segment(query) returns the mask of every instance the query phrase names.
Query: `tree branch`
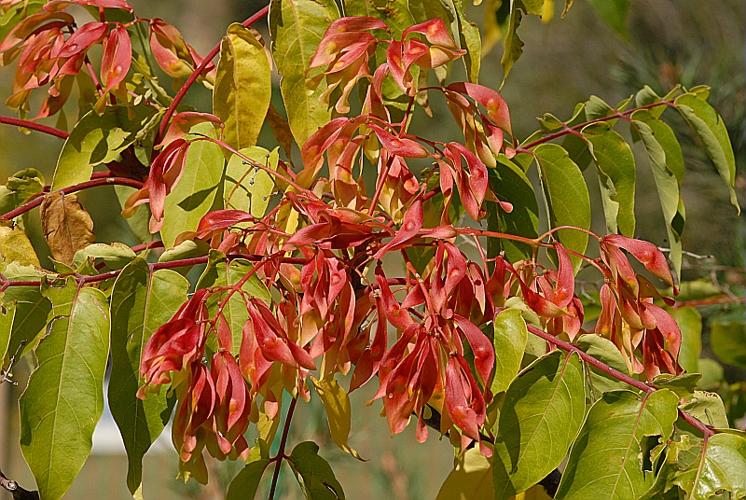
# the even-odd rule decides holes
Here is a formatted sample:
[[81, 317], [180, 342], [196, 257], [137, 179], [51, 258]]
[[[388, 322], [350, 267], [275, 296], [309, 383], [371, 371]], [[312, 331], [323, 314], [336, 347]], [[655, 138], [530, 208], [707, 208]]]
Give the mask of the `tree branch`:
[[69, 136], [68, 132], [59, 129], [34, 122], [33, 121], [4, 116], [0, 116], [0, 123], [6, 124], [37, 131], [63, 139], [65, 139]]
[[273, 472], [272, 480], [268, 499], [273, 500], [280, 473], [282, 460], [286, 458], [285, 451], [291, 423], [297, 402], [297, 398], [293, 398], [288, 409], [285, 421], [278, 452], [276, 456], [270, 460], [275, 461], [275, 468]]
[[[132, 187], [136, 189], [142, 188], [143, 182], [134, 179], [123, 177], [98, 177], [93, 179], [74, 185], [63, 188], [57, 191], [64, 194], [68, 194], [95, 187], [109, 185], [120, 185]], [[10, 220], [26, 213], [42, 204], [48, 190], [45, 186], [45, 189], [35, 197], [16, 208], [4, 214], [0, 215], [0, 220]]]
[[[195, 69], [182, 86], [165, 112], [160, 125], [156, 143], [164, 136], [171, 119], [177, 108], [191, 87], [205, 71], [207, 67], [220, 51], [221, 42], [218, 42]], [[243, 27], [248, 27], [267, 15], [269, 8], [269, 4], [261, 9], [242, 23]]]
[[517, 147], [516, 151], [520, 153], [529, 153], [531, 149], [541, 144], [546, 143], [569, 134], [572, 134], [581, 130], [585, 127], [593, 124], [600, 123], [619, 118], [626, 119], [635, 112], [642, 110], [652, 109], [661, 106], [665, 106], [674, 107], [673, 101], [667, 100], [660, 101], [637, 107], [621, 112], [617, 111], [616, 113], [584, 122], [578, 124], [570, 127], [565, 126], [563, 129], [545, 136], [530, 143]]
[[39, 500], [39, 495], [37, 491], [31, 491], [23, 489], [15, 480], [7, 478], [4, 473], [0, 470], [0, 486], [10, 493], [14, 500]]
[[[576, 346], [560, 339], [542, 330], [531, 325], [527, 325], [529, 331], [533, 334], [543, 339], [553, 345], [565, 351], [575, 353], [585, 362], [591, 365], [600, 371], [647, 394], [653, 392], [658, 389], [650, 384], [635, 379], [619, 371], [597, 359], [589, 355]], [[698, 430], [706, 437], [708, 437], [714, 434], [713, 429], [696, 418], [680, 409], [677, 410], [681, 418]]]

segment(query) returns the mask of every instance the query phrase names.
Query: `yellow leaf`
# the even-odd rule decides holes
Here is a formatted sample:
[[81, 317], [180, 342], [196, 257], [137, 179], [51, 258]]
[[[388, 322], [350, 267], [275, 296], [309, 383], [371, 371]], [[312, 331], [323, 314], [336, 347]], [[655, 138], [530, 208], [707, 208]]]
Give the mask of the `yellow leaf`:
[[65, 195], [59, 191], [49, 195], [42, 204], [41, 211], [42, 228], [53, 258], [66, 264], [71, 264], [77, 251], [84, 248], [95, 241], [93, 230], [93, 222], [89, 214], [81, 205], [75, 195]]
[[459, 500], [490, 499], [495, 498], [495, 494], [492, 479], [492, 473], [490, 461], [476, 448], [466, 450], [463, 457], [456, 465], [443, 484], [437, 496], [437, 500]]
[[0, 267], [4, 268], [8, 263], [15, 262], [21, 265], [27, 265], [40, 267], [39, 261], [34, 249], [24, 231], [16, 226], [8, 225], [0, 225]]
[[348, 445], [348, 439], [351, 426], [351, 413], [349, 396], [345, 390], [338, 384], [334, 378], [330, 378], [319, 380], [313, 377], [310, 377], [325, 408], [331, 436], [334, 442], [343, 450], [359, 460], [363, 460], [360, 456], [357, 451], [352, 448]]

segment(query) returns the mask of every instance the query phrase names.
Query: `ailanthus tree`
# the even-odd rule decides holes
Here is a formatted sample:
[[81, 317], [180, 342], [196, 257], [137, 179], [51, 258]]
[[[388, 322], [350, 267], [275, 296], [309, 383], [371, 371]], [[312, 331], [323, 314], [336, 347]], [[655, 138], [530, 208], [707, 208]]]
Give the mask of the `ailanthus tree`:
[[[260, 481], [268, 481], [273, 498], [281, 463], [287, 460], [307, 498], [344, 498], [343, 488], [313, 442], [287, 442], [297, 405], [318, 397], [326, 410], [331, 440], [352, 457], [349, 392], [371, 383], [392, 434], [414, 425], [418, 442], [441, 435], [454, 446], [454, 470], [442, 486], [440, 498], [509, 498], [561, 474], [556, 498], [746, 497], [746, 436], [729, 426], [718, 396], [696, 390], [698, 375], [682, 369], [682, 344], [688, 342], [675, 318], [685, 212], [680, 190], [685, 167], [679, 142], [665, 120], [678, 112], [698, 136], [737, 206], [733, 152], [724, 125], [707, 102], [708, 88], [675, 88], [661, 97], [648, 88], [614, 106], [592, 97], [565, 120], [546, 114], [538, 131], [524, 140], [513, 135], [508, 106], [498, 92], [479, 84], [480, 31], [465, 18], [462, 2], [427, 0], [383, 6], [372, 0], [276, 0], [242, 23], [231, 25], [221, 43], [203, 57], [165, 20], [140, 18], [125, 0], [6, 0], [2, 2], [2, 62], [17, 69], [8, 103], [21, 117], [0, 117], [0, 122], [65, 139], [50, 186], [33, 168], [15, 173], [2, 188], [0, 340], [9, 381], [15, 361], [26, 355], [36, 366], [20, 399], [21, 446], [42, 499], [62, 498], [87, 459], [94, 427], [103, 409], [104, 372], [111, 359], [108, 402], [129, 456], [127, 485], [133, 494], [142, 494], [142, 457], [170, 420], [182, 477], [207, 483], [205, 456], [247, 462], [227, 491], [228, 498], [253, 498]], [[655, 244], [635, 238], [635, 159], [623, 129], [646, 151], [660, 199], [669, 246], [668, 259]], [[91, 218], [74, 193], [110, 185], [141, 245], [96, 241]], [[522, 51], [517, 29], [523, 15], [541, 14], [551, 1], [511, 1], [504, 21], [504, 75]], [[429, 101], [443, 100], [463, 136], [457, 142], [409, 131], [415, 114], [431, 115]], [[44, 268], [25, 233], [28, 212], [38, 207], [51, 258]], [[589, 189], [582, 170], [595, 169], [606, 227], [602, 235], [592, 231]], [[186, 110], [180, 102], [197, 81], [213, 90], [212, 110]], [[273, 67], [279, 72], [283, 111], [271, 106]], [[40, 123], [55, 115], [77, 116], [68, 130]], [[256, 143], [265, 123], [279, 147], [270, 150]], [[269, 37], [263, 37], [250, 26], [269, 15]], [[467, 81], [454, 81], [455, 65], [463, 65]], [[578, 272], [598, 285], [580, 290]], [[163, 87], [172, 78], [179, 90], [173, 97]], [[249, 427], [257, 429], [258, 439], [246, 440]]]

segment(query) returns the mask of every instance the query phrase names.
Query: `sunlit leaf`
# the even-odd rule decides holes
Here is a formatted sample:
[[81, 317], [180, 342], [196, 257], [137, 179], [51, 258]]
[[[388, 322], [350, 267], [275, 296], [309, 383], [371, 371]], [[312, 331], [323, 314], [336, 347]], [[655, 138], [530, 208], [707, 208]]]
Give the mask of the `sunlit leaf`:
[[493, 460], [493, 476], [496, 498], [504, 498], [526, 490], [540, 481], [562, 462], [582, 425], [585, 415], [585, 392], [583, 366], [578, 356], [568, 356], [556, 351], [539, 359], [524, 370], [508, 389], [499, 417]]
[[702, 445], [704, 449], [698, 453], [699, 459], [692, 468], [677, 475], [675, 482], [690, 494], [691, 498], [708, 498], [716, 496], [720, 492], [732, 492], [732, 498], [743, 498], [746, 494], [746, 439], [742, 433], [720, 433], [711, 437]]
[[694, 94], [688, 93], [675, 98], [675, 105], [692, 128], [696, 132], [703, 144], [707, 153], [729, 190], [731, 203], [740, 211], [735, 190], [735, 178], [736, 170], [735, 159], [731, 143], [726, 126], [719, 114], [702, 98]]
[[718, 428], [727, 428], [729, 424], [724, 404], [721, 398], [716, 392], [694, 391], [693, 395], [681, 406], [681, 409], [706, 424]]
[[680, 187], [684, 173], [684, 162], [681, 148], [672, 129], [666, 124], [656, 118], [652, 111], [641, 110], [632, 114], [632, 126], [634, 132], [641, 138], [647, 153], [666, 225], [670, 250], [669, 257], [672, 262], [676, 276], [680, 278], [682, 257], [682, 245], [681, 241], [685, 219], [685, 211], [680, 192]]
[[93, 430], [103, 410], [103, 392], [104, 376], [109, 348], [109, 313], [106, 298], [100, 290], [88, 287], [79, 289], [74, 283], [59, 294], [62, 301], [57, 308], [59, 314], [52, 321], [47, 332], [36, 351], [40, 366], [32, 373], [29, 383], [20, 400], [21, 426], [21, 448], [28, 464], [34, 474], [41, 498], [60, 499], [68, 489], [84, 464], [91, 450]]
[[[197, 288], [218, 287], [228, 287], [235, 284], [253, 269], [253, 264], [246, 259], [232, 259], [228, 262], [223, 255], [216, 251], [212, 251], [207, 265], [197, 283]], [[233, 293], [221, 312], [232, 332], [233, 349], [236, 353], [241, 346], [242, 327], [248, 317], [245, 300], [242, 294]], [[254, 275], [243, 284], [243, 288], [250, 296], [259, 298], [267, 302], [272, 298], [268, 290], [255, 274]], [[214, 315], [223, 299], [223, 294], [215, 294], [209, 298], [207, 302], [209, 310]]]
[[454, 468], [450, 473], [441, 487], [436, 500], [452, 500], [487, 499], [495, 498], [492, 477], [491, 465], [489, 459], [483, 456], [478, 448], [470, 448], [464, 453], [463, 457], [457, 460]]
[[611, 233], [619, 232], [627, 236], [634, 237], [635, 229], [635, 189], [636, 169], [634, 157], [631, 148], [619, 134], [607, 126], [598, 125], [584, 128], [582, 132], [584, 137], [588, 140], [592, 157], [597, 168], [603, 208], [606, 219], [607, 230]]
[[[222, 208], [223, 199], [222, 194], [225, 159], [219, 146], [207, 141], [197, 141], [190, 146], [179, 182], [166, 197], [161, 238], [167, 248], [172, 247], [178, 235], [186, 231], [195, 231], [202, 217], [211, 210]], [[214, 126], [209, 123], [204, 123], [194, 127], [190, 132], [210, 135], [214, 135]]]
[[0, 269], [4, 268], [8, 263], [15, 262], [21, 265], [35, 266], [39, 267], [40, 263], [35, 251], [25, 232], [21, 227], [3, 224], [0, 223]]
[[491, 391], [495, 394], [506, 390], [510, 386], [521, 367], [521, 363], [528, 338], [528, 333], [526, 324], [519, 310], [509, 308], [500, 312], [493, 321], [494, 329], [493, 342], [496, 354], [495, 363], [495, 374], [491, 386]]
[[52, 189], [55, 190], [89, 180], [95, 166], [112, 162], [128, 147], [151, 132], [157, 124], [157, 120], [160, 116], [152, 106], [142, 106], [129, 107], [119, 106], [107, 107], [100, 115], [94, 111], [88, 112], [73, 129], [70, 135], [65, 142], [59, 157], [52, 182]]
[[351, 410], [349, 396], [345, 390], [331, 377], [319, 380], [314, 377], [310, 378], [324, 406], [331, 436], [334, 442], [344, 451], [356, 458], [361, 459], [357, 451], [349, 446], [348, 441], [351, 425]]
[[[553, 227], [566, 226], [572, 226], [589, 230], [591, 221], [590, 205], [588, 189], [580, 169], [569, 157], [567, 151], [555, 144], [542, 144], [534, 150], [543, 181], [543, 186], [551, 218], [550, 222]], [[585, 253], [588, 241], [588, 235], [582, 231], [567, 229], [558, 231], [560, 241], [568, 248], [580, 253]], [[574, 257], [573, 261], [577, 270], [579, 260]]]
[[639, 498], [652, 484], [654, 477], [647, 454], [653, 446], [665, 441], [671, 436], [676, 419], [678, 398], [672, 391], [660, 390], [644, 396], [628, 391], [615, 391], [604, 394], [593, 406], [573, 449], [556, 495], [557, 499], [581, 499], [601, 497], [612, 499]]
[[326, 85], [323, 81], [313, 90], [307, 88], [306, 71], [324, 33], [333, 20], [338, 17], [338, 10], [333, 1], [295, 0], [272, 0], [269, 20], [272, 39], [272, 52], [277, 68], [282, 76], [281, 91], [290, 127], [296, 142], [300, 145], [320, 127], [331, 119], [331, 108], [321, 100]]
[[[225, 208], [241, 210], [250, 213], [255, 217], [260, 218], [264, 216], [269, 204], [269, 198], [275, 190], [275, 182], [270, 174], [243, 161], [240, 157], [233, 155], [227, 163], [224, 190]], [[258, 163], [276, 171], [279, 159], [279, 152], [276, 147], [272, 152], [258, 146], [254, 146], [240, 150], [240, 152]]]
[[231, 24], [222, 42], [220, 59], [213, 94], [213, 110], [215, 115], [221, 118], [225, 125], [224, 132], [226, 142], [238, 150], [255, 144], [269, 107], [272, 87], [270, 65], [268, 55], [256, 32], [237, 24]]

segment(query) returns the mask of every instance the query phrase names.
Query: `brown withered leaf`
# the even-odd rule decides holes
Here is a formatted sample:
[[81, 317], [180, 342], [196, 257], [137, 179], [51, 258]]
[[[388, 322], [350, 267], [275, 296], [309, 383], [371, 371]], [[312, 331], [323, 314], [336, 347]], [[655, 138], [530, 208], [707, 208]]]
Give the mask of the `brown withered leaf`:
[[89, 214], [81, 205], [75, 195], [67, 195], [57, 192], [49, 195], [42, 204], [41, 209], [42, 228], [53, 258], [66, 264], [71, 264], [76, 252], [94, 242], [93, 222]]

